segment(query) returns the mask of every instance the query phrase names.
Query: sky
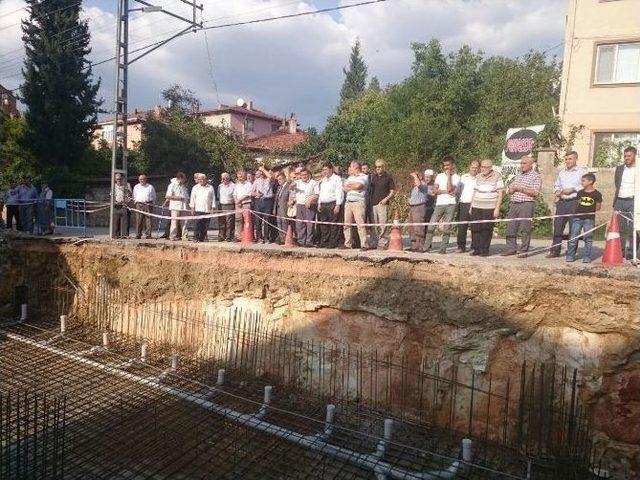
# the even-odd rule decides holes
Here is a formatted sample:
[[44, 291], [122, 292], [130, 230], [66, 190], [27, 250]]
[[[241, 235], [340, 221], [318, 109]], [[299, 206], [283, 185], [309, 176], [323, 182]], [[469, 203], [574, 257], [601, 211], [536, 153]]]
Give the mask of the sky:
[[[446, 51], [455, 51], [465, 43], [490, 55], [521, 56], [530, 49], [549, 50], [550, 54], [562, 55], [566, 9], [566, 0], [389, 0], [372, 5], [362, 6], [334, 12], [249, 25], [211, 29], [205, 32], [190, 33], [169, 43], [129, 67], [129, 110], [151, 108], [162, 103], [161, 91], [175, 82], [194, 91], [205, 108], [215, 108], [221, 103], [234, 104], [238, 98], [253, 101], [255, 108], [281, 116], [295, 112], [302, 127], [322, 128], [328, 116], [335, 110], [351, 47], [356, 38], [360, 39], [370, 76], [377, 75], [382, 85], [399, 82], [408, 75], [412, 60], [411, 43], [439, 38]], [[204, 5], [202, 17], [207, 27], [356, 3], [360, 0], [200, 0]], [[0, 0], [0, 83], [11, 90], [20, 84], [23, 50], [19, 22], [26, 14], [23, 0]], [[95, 63], [113, 56], [115, 29], [115, 0], [84, 0], [83, 16], [88, 19], [92, 38], [91, 60]], [[181, 28], [184, 23], [159, 12], [132, 12], [130, 16], [130, 50], [167, 37]], [[94, 67], [94, 75], [101, 80], [100, 94], [106, 109], [113, 110], [113, 61]], [[190, 16], [189, 7], [179, 0], [155, 0], [154, 4], [184, 16]], [[135, 0], [130, 0], [131, 8], [136, 8]]]

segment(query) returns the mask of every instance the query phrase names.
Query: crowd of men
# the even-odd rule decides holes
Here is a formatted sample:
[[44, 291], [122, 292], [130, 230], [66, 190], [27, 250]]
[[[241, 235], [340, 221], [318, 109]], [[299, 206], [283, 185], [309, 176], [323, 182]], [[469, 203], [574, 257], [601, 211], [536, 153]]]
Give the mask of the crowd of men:
[[0, 218], [0, 228], [13, 229], [31, 234], [47, 235], [54, 233], [53, 210], [53, 192], [47, 182], [41, 182], [40, 190], [32, 183], [32, 179], [26, 176], [19, 183], [11, 183], [6, 191], [0, 191], [0, 215], [4, 206], [6, 209], [6, 223]]
[[[218, 223], [218, 242], [240, 241], [248, 211], [253, 211], [255, 237], [259, 242], [284, 244], [289, 228], [300, 247], [385, 249], [389, 241], [390, 202], [397, 193], [393, 178], [385, 169], [384, 160], [375, 160], [373, 173], [367, 164], [352, 161], [345, 176], [339, 166], [323, 163], [320, 178], [314, 178], [305, 166], [275, 171], [260, 167], [256, 172], [238, 171], [232, 181], [230, 173], [222, 173], [217, 189], [204, 173], [193, 174], [194, 185], [189, 192], [186, 174], [178, 172], [167, 188], [164, 206], [171, 213], [164, 235], [171, 240], [187, 240], [190, 226], [195, 242], [206, 241], [211, 218], [215, 216]], [[471, 233], [470, 254], [476, 256], [488, 256], [495, 226], [504, 196], [509, 195], [509, 208], [506, 218], [506, 246], [499, 255], [527, 257], [531, 244], [532, 221], [537, 197], [541, 194], [542, 178], [532, 158], [527, 156], [522, 158], [519, 172], [507, 185], [490, 160], [472, 161], [464, 174], [458, 174], [454, 157], [446, 156], [441, 163], [441, 171], [437, 174], [432, 170], [411, 173], [412, 190], [408, 196], [410, 250], [416, 252], [432, 251], [436, 225], [443, 231], [437, 251], [447, 253], [452, 229], [456, 227], [457, 253], [467, 252], [467, 235]], [[553, 238], [547, 257], [560, 257], [565, 228], [570, 226], [565, 259], [570, 263], [576, 260], [578, 241], [584, 240], [583, 262], [591, 261], [595, 214], [602, 206], [602, 195], [595, 187], [596, 177], [577, 164], [577, 152], [570, 151], [564, 157], [564, 166], [559, 172], [553, 188], [556, 208], [553, 223]], [[157, 199], [156, 192], [145, 175], [140, 175], [138, 184], [132, 189], [120, 175], [116, 177], [114, 196], [114, 237], [128, 237], [127, 207], [132, 205], [136, 212], [136, 238], [151, 238], [152, 216]], [[614, 209], [620, 212], [623, 256], [632, 257], [632, 226], [636, 149], [628, 146], [624, 151], [624, 164], [616, 167]], [[182, 219], [186, 216], [200, 216], [196, 219]]]

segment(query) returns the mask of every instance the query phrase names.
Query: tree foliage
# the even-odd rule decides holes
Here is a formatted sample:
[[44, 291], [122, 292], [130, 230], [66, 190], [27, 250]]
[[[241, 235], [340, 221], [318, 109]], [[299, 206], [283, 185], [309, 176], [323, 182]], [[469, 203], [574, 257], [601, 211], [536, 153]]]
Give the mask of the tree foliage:
[[376, 76], [373, 76], [370, 81], [368, 89], [372, 91], [378, 93], [382, 91], [381, 86], [379, 80]]
[[166, 101], [168, 106], [167, 111], [170, 114], [184, 115], [197, 112], [200, 109], [201, 103], [192, 90], [185, 88], [178, 84], [174, 84], [162, 91], [162, 98]]
[[324, 154], [328, 159], [341, 164], [345, 164], [350, 160], [362, 159], [366, 157], [366, 143], [374, 121], [382, 115], [386, 108], [386, 97], [381, 93], [370, 90], [357, 97], [345, 101], [339, 112], [329, 117], [323, 135]]
[[330, 158], [343, 160], [385, 158], [392, 167], [435, 166], [444, 155], [453, 155], [464, 163], [474, 158], [499, 159], [504, 145], [504, 137], [508, 128], [546, 123], [545, 138], [559, 137], [560, 126], [553, 112], [559, 101], [560, 65], [557, 60], [533, 51], [520, 58], [488, 57], [466, 45], [454, 52], [445, 54], [439, 41], [434, 39], [427, 43], [412, 43], [414, 57], [410, 75], [404, 80], [381, 91], [371, 88], [357, 96], [344, 101], [338, 111], [329, 117], [325, 129], [315, 144], [323, 150], [316, 151]]
[[220, 172], [224, 170], [234, 170], [250, 163], [250, 159], [239, 139], [227, 129], [206, 124], [200, 117], [192, 113], [194, 105], [200, 105], [199, 101], [192, 92], [177, 84], [162, 92], [164, 97], [171, 100], [170, 107], [158, 117], [149, 117], [144, 121], [142, 140], [139, 145], [140, 157], [131, 163], [133, 168], [140, 174], [143, 170], [151, 173], [173, 175], [178, 168], [187, 172]]
[[352, 48], [349, 60], [349, 69], [343, 68], [343, 72], [345, 77], [340, 93], [341, 106], [347, 101], [354, 99], [366, 91], [366, 87], [367, 71], [367, 67], [361, 54], [361, 45], [358, 38]]
[[28, 175], [35, 178], [37, 172], [36, 163], [30, 152], [23, 148], [24, 138], [24, 134], [26, 127], [25, 122], [23, 117], [11, 117], [0, 110], [0, 189], [6, 188], [10, 183], [19, 181], [23, 176]]
[[[22, 140], [25, 149], [30, 152], [42, 171], [51, 177], [62, 178], [74, 173], [89, 153], [93, 130], [101, 102], [97, 98], [99, 83], [93, 81], [90, 63], [85, 59], [90, 52], [88, 23], [79, 19], [81, 4], [73, 0], [26, 0], [29, 17], [22, 25], [26, 56], [23, 72], [24, 81], [21, 87], [21, 99], [26, 105], [25, 124]], [[69, 42], [68, 38], [74, 38], [74, 42]]]

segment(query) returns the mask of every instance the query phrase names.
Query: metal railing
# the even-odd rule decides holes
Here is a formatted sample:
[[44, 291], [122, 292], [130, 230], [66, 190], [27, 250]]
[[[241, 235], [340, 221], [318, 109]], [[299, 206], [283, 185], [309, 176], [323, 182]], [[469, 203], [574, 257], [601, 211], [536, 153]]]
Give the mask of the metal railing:
[[54, 199], [54, 220], [56, 228], [79, 229], [83, 235], [86, 234], [86, 217], [87, 205], [85, 199]]

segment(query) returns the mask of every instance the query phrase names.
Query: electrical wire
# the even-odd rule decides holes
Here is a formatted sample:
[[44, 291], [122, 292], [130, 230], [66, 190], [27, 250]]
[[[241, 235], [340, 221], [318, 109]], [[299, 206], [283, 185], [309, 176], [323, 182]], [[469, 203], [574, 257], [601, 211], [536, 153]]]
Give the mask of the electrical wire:
[[218, 90], [217, 83], [215, 79], [214, 72], [213, 61], [206, 30], [204, 32], [204, 37], [209, 67], [209, 73], [214, 89], [216, 97], [217, 103], [219, 106], [221, 103]]
[[22, 7], [15, 10], [2, 14], [0, 14], [0, 18], [4, 18], [4, 17], [12, 15], [21, 11], [22, 10], [26, 10], [26, 7]]
[[[342, 5], [309, 11], [262, 18], [239, 22], [235, 22], [209, 26], [196, 29], [196, 31], [203, 30], [210, 30], [219, 29], [252, 24], [257, 24], [286, 19], [301, 17], [353, 8], [385, 2], [388, 0], [367, 0], [351, 4]], [[164, 42], [164, 40], [160, 40], [129, 51], [129, 54], [140, 52], [158, 45]], [[100, 61], [90, 63], [90, 67], [98, 66], [113, 61], [117, 57], [113, 56]], [[7, 78], [18, 78], [22, 73], [17, 73], [13, 75], [3, 75]], [[204, 22], [207, 23], [216, 19], [211, 19]], [[9, 91], [17, 91], [19, 87], [18, 87]], [[186, 31], [181, 36], [191, 31]], [[177, 34], [180, 30], [175, 31]]]
[[[387, 0], [374, 0], [359, 3], [316, 10], [311, 12], [302, 12], [294, 14], [284, 15], [269, 17], [265, 19], [251, 20], [247, 22], [238, 22], [231, 24], [215, 25], [207, 28], [221, 28], [249, 23], [257, 23], [265, 21], [271, 21], [283, 18], [289, 18], [327, 12], [369, 4], [382, 2]], [[0, 73], [5, 72], [9, 72], [23, 61], [23, 55], [18, 56], [3, 60], [0, 60], [0, 66], [3, 62], [7, 65], [0, 67]], [[242, 17], [256, 12], [273, 8], [273, 6], [269, 6], [261, 9], [255, 9], [237, 14], [228, 15], [204, 20], [203, 24], [227, 18]], [[60, 46], [64, 47], [74, 43], [81, 42], [85, 36], [104, 30], [104, 28], [72, 36], [64, 41]], [[171, 21], [170, 17], [144, 25], [129, 32], [146, 29], [151, 25]], [[130, 51], [131, 54], [157, 45], [162, 42], [154, 42], [138, 49]], [[92, 63], [92, 66], [101, 65], [116, 58], [111, 56], [110, 58]], [[160, 35], [172, 35], [179, 32], [181, 29], [162, 32]], [[0, 55], [0, 59], [4, 56], [21, 51], [21, 47]], [[75, 28], [75, 26], [52, 35], [53, 38]], [[289, 5], [296, 2], [289, 1], [275, 6], [278, 8]], [[138, 44], [149, 39], [146, 38], [128, 43], [132, 45]], [[5, 77], [15, 77], [20, 75], [19, 71], [12, 75], [5, 75]], [[92, 17], [86, 20], [94, 20], [106, 15], [106, 13], [100, 16]], [[102, 49], [97, 52], [107, 51], [107, 49]]]
[[[42, 12], [37, 14], [31, 14], [37, 18], [43, 15], [49, 15], [53, 14], [81, 5], [82, 1], [78, 1], [78, 2], [68, 5], [64, 7], [61, 7], [55, 10]], [[0, 27], [0, 31], [21, 24], [22, 20], [21, 21]], [[27, 7], [23, 7], [25, 11], [27, 11]]]
[[217, 29], [253, 24], [262, 23], [279, 20], [306, 16], [342, 10], [356, 7], [385, 2], [388, 0], [369, 0], [352, 4], [342, 5], [304, 12], [300, 12], [292, 14], [269, 17], [239, 22], [216, 25], [208, 27], [203, 27], [202, 30]]
[[[352, 4], [342, 5], [309, 11], [292, 14], [282, 15], [253, 20], [215, 25], [207, 27], [197, 28], [196, 31], [205, 30], [209, 30], [226, 28], [245, 25], [262, 23], [284, 19], [287, 19], [337, 11], [345, 9], [368, 5], [385, 2], [388, 0], [368, 0]], [[132, 53], [156, 46], [165, 40], [161, 40], [144, 46], [128, 53]], [[90, 64], [95, 66], [115, 60], [115, 56]], [[190, 31], [186, 31], [183, 35], [192, 32]]]

